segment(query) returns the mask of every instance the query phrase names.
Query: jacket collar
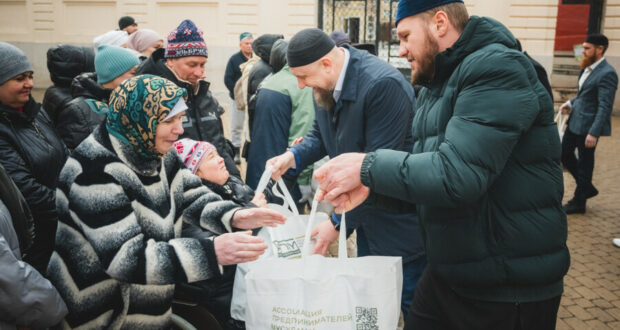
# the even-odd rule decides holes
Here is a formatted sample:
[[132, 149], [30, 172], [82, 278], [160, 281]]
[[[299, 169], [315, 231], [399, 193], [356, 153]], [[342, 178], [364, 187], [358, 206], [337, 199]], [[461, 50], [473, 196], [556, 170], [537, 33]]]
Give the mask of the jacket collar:
[[357, 83], [359, 75], [359, 67], [357, 64], [361, 59], [364, 53], [365, 52], [360, 51], [349, 45], [343, 45], [342, 47], [348, 50], [350, 55], [343, 84], [341, 93], [340, 98], [338, 104], [342, 100], [351, 101], [355, 101], [357, 98]]
[[0, 103], [0, 113], [10, 118], [19, 118], [26, 121], [31, 122], [33, 121], [41, 109], [40, 104], [37, 103], [31, 94], [29, 100], [24, 106], [22, 112], [5, 106]]
[[423, 85], [427, 87], [437, 85], [442, 85], [444, 81], [448, 79], [459, 64], [468, 56], [478, 50], [488, 45], [496, 43], [505, 45], [507, 47], [515, 50], [518, 48], [516, 40], [512, 34], [504, 25], [493, 19], [486, 17], [471, 16], [461, 35], [453, 45], [444, 51], [436, 55], [435, 62], [435, 75], [432, 81]]

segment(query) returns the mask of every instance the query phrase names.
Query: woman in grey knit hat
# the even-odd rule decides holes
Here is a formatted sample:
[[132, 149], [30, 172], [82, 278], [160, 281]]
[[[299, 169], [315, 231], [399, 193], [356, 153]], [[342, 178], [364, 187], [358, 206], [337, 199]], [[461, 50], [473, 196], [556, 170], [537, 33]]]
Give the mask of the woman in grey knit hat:
[[0, 42], [0, 80], [0, 162], [25, 198], [34, 218], [35, 226], [35, 236], [33, 244], [27, 251], [23, 251], [25, 261], [35, 267], [40, 273], [44, 273], [53, 250], [57, 219], [55, 200], [55, 193], [58, 176], [67, 156], [66, 146], [57, 135], [47, 114], [31, 96], [33, 85], [33, 70], [24, 52], [11, 44]]

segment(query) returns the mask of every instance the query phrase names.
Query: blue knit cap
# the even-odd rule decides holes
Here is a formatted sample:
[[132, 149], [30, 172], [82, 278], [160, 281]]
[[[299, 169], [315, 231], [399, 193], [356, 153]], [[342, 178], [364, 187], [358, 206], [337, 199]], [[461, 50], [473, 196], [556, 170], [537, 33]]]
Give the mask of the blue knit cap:
[[415, 15], [433, 8], [435, 8], [449, 3], [456, 2], [464, 3], [464, 0], [400, 0], [398, 4], [397, 14], [396, 19], [395, 26], [397, 26], [400, 20], [407, 17]]
[[101, 84], [109, 82], [113, 80], [127, 71], [136, 66], [140, 63], [138, 58], [126, 49], [121, 47], [108, 45], [100, 45], [95, 56], [95, 69], [97, 76], [97, 82]]
[[168, 35], [168, 41], [164, 57], [167, 58], [176, 58], [192, 56], [199, 56], [208, 57], [207, 46], [203, 38], [203, 31], [197, 28], [193, 21], [186, 19], [179, 26]]

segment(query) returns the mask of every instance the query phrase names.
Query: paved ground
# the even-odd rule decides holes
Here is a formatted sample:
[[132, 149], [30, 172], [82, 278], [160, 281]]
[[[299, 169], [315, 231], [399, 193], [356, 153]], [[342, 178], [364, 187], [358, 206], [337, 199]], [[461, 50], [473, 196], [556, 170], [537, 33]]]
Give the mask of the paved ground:
[[[611, 244], [614, 237], [620, 237], [620, 116], [612, 116], [612, 125], [615, 130], [615, 136], [602, 138], [597, 148], [594, 176], [594, 183], [601, 193], [588, 202], [586, 215], [568, 215], [568, 244], [571, 255], [571, 267], [565, 279], [565, 289], [558, 315], [557, 329], [620, 329], [620, 249]], [[571, 198], [575, 185], [569, 174], [565, 172], [565, 201]], [[229, 104], [226, 93], [214, 93], [226, 109]], [[35, 90], [32, 95], [40, 102], [43, 98], [43, 90]], [[225, 130], [228, 137], [228, 119], [226, 113], [223, 118]], [[244, 163], [241, 170], [245, 172]]]
[[[565, 279], [565, 290], [558, 316], [557, 329], [620, 329], [620, 249], [612, 244], [612, 239], [620, 236], [620, 133], [620, 117], [612, 116], [612, 125], [615, 130], [614, 136], [600, 139], [597, 147], [593, 182], [600, 192], [598, 196], [593, 198], [588, 202], [586, 215], [568, 215], [568, 245], [571, 255], [571, 267]], [[570, 175], [565, 171], [565, 201], [571, 198], [576, 184]]]

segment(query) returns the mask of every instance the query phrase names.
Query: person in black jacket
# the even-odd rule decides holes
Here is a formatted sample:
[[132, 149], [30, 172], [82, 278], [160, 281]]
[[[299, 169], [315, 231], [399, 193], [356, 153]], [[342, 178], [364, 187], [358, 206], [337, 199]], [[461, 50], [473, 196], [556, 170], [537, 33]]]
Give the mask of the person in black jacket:
[[256, 94], [260, 84], [268, 75], [273, 73], [274, 71], [270, 64], [270, 54], [273, 46], [276, 41], [283, 38], [283, 35], [277, 34], [264, 34], [259, 37], [253, 42], [252, 47], [254, 52], [262, 59], [255, 63], [250, 73], [248, 83], [247, 103], [248, 105], [248, 120], [250, 131], [250, 135], [251, 137], [254, 117], [254, 113], [256, 106]]
[[229, 115], [230, 113], [230, 128], [231, 140], [234, 150], [234, 159], [236, 164], [240, 164], [240, 150], [242, 139], [243, 127], [245, 119], [245, 110], [237, 108], [234, 98], [234, 91], [235, 85], [241, 76], [242, 74], [240, 67], [240, 65], [252, 57], [252, 47], [253, 37], [251, 33], [247, 32], [240, 33], [239, 51], [231, 56], [227, 64], [224, 79], [225, 85], [229, 91], [229, 95], [231, 99]]
[[59, 174], [67, 156], [67, 149], [56, 133], [48, 115], [31, 96], [33, 85], [33, 70], [24, 52], [11, 44], [0, 42], [0, 56], [3, 60], [0, 64], [0, 162], [26, 199], [35, 221], [35, 239], [29, 253], [24, 257], [24, 261], [30, 264], [41, 273], [45, 273], [48, 262], [54, 248], [55, 233], [58, 220], [55, 203], [55, 191]]
[[215, 145], [219, 154], [224, 158], [227, 169], [231, 175], [240, 178], [240, 173], [233, 159], [234, 155], [231, 144], [224, 136], [223, 126], [221, 116], [225, 112], [219, 104], [209, 89], [210, 83], [204, 80], [204, 68], [208, 56], [207, 47], [202, 36], [202, 31], [198, 29], [191, 20], [185, 20], [169, 35], [166, 48], [159, 49], [152, 53], [150, 57], [141, 64], [137, 70], [137, 74], [153, 74], [167, 79], [173, 82], [178, 86], [188, 90], [187, 110], [183, 120], [184, 134], [180, 137], [188, 137], [195, 140], [207, 141]]
[[74, 77], [84, 72], [90, 72], [94, 71], [94, 59], [95, 55], [92, 47], [82, 47], [71, 45], [57, 45], [48, 49], [47, 54], [47, 65], [53, 85], [46, 90], [42, 103], [43, 107], [49, 115], [55, 124], [57, 120], [58, 111], [73, 99], [71, 92], [71, 84]]
[[87, 102], [98, 101], [107, 103], [112, 90], [117, 87], [128, 78], [134, 77], [139, 61], [133, 54], [121, 47], [104, 45], [99, 47], [95, 60], [95, 72], [83, 73], [74, 78], [71, 86], [71, 90], [73, 99], [58, 111], [56, 126], [58, 133], [69, 149], [73, 150], [105, 119], [105, 115], [94, 112]]

